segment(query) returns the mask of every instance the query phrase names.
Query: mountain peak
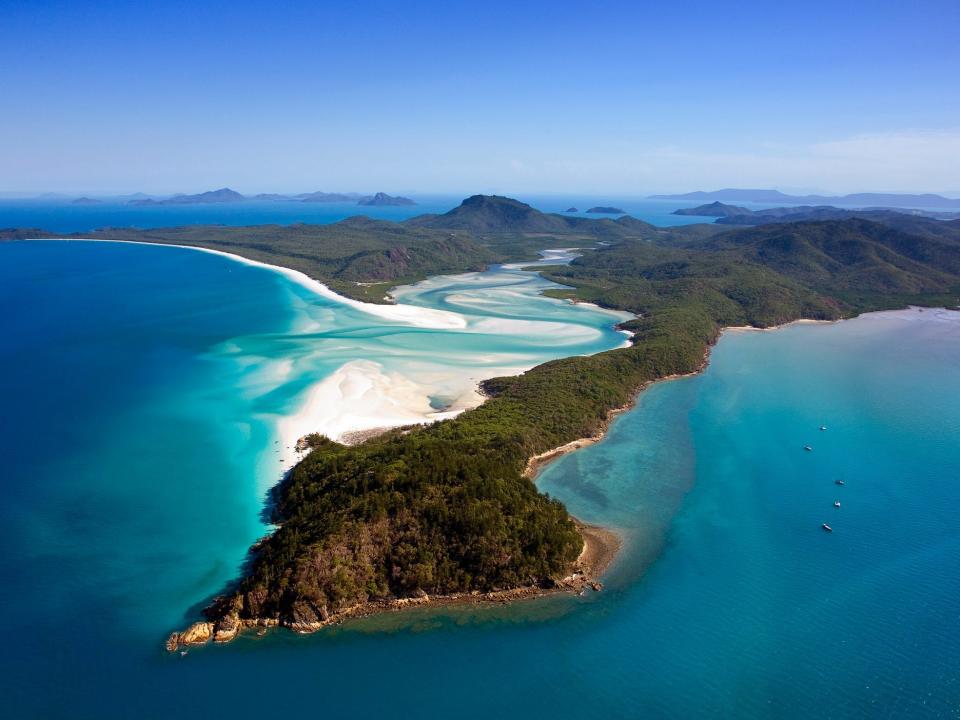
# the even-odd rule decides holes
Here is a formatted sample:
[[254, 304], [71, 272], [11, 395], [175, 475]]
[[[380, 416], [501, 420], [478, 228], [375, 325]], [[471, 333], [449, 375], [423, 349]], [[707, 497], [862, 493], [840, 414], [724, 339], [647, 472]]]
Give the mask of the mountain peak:
[[414, 219], [413, 224], [444, 229], [458, 229], [473, 232], [533, 232], [554, 230], [561, 226], [567, 227], [563, 219], [558, 216], [547, 215], [525, 203], [507, 197], [491, 195], [475, 195], [467, 198], [457, 207], [442, 215], [426, 216], [422, 219]]
[[398, 196], [391, 196], [383, 192], [378, 192], [371, 197], [367, 197], [361, 198], [358, 202], [359, 205], [368, 206], [407, 206], [417, 204], [409, 198]]

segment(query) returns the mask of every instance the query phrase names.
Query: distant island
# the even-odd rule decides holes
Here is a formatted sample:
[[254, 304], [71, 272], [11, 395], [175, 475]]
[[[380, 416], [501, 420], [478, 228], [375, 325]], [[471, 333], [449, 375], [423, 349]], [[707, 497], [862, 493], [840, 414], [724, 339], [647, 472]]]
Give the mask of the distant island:
[[673, 211], [673, 215], [690, 216], [725, 217], [751, 214], [752, 211], [746, 208], [725, 204], [718, 201], [711, 203], [702, 205], [692, 208], [683, 208]]
[[287, 201], [291, 200], [291, 196], [274, 193], [260, 193], [249, 198], [255, 201]]
[[677, 209], [673, 214], [678, 215], [716, 217], [715, 223], [730, 225], [762, 225], [772, 223], [788, 223], [793, 222], [835, 220], [851, 218], [858, 218], [881, 221], [892, 215], [921, 217], [944, 220], [954, 220], [960, 217], [960, 212], [952, 212], [883, 207], [859, 209], [840, 208], [828, 205], [812, 206], [789, 206], [751, 210], [747, 208], [716, 202], [692, 208]]
[[392, 196], [382, 192], [378, 192], [372, 197], [361, 198], [358, 202], [359, 205], [368, 206], [408, 206], [417, 205], [414, 201], [406, 197]]
[[590, 214], [626, 214], [624, 210], [616, 207], [606, 206], [596, 206], [585, 211]]
[[564, 212], [569, 213], [575, 213], [579, 212], [577, 208], [575, 207], [569, 207], [571, 208], [567, 208]]
[[86, 197], [81, 197], [76, 199], [72, 200], [72, 204], [77, 205], [93, 205], [100, 204], [103, 202], [97, 199]]
[[306, 193], [290, 196], [278, 196], [287, 200], [297, 200], [302, 202], [315, 203], [333, 203], [356, 202], [363, 199], [365, 196], [353, 193], [334, 193], [317, 191], [319, 192]]
[[[373, 194], [316, 192], [295, 194], [261, 193], [248, 197], [230, 188], [225, 187], [216, 190], [193, 194], [177, 194], [170, 197], [150, 197], [139, 194], [128, 201], [131, 206], [154, 206], [235, 203], [247, 201], [268, 202], [339, 203], [355, 203], [362, 206], [409, 206], [416, 205], [415, 201], [409, 198], [389, 195], [383, 192]], [[78, 204], [101, 202], [92, 198], [80, 198], [72, 202]]]
[[156, 199], [150, 198], [131, 201], [131, 205], [141, 206], [158, 205], [179, 205], [213, 203], [219, 203], [238, 202], [246, 200], [245, 196], [229, 188], [222, 188], [217, 190], [190, 195], [179, 194], [167, 199]]
[[727, 188], [714, 191], [699, 191], [681, 194], [651, 195], [650, 199], [705, 202], [716, 201], [823, 205], [876, 206], [927, 208], [960, 209], [960, 199], [954, 199], [934, 194], [859, 193], [839, 196], [809, 195], [802, 196], [790, 195], [771, 189], [747, 189]]

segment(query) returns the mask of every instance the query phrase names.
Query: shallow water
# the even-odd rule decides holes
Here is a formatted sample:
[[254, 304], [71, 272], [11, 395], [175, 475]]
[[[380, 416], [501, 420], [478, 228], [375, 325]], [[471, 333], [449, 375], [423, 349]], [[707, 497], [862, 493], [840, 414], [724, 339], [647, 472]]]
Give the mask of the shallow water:
[[[607, 440], [552, 463], [538, 481], [580, 517], [622, 528], [630, 541], [602, 593], [497, 607], [419, 611], [350, 624], [305, 638], [281, 631], [170, 657], [162, 649], [164, 634], [195, 614], [199, 603], [233, 577], [249, 542], [266, 530], [259, 520], [264, 488], [275, 480], [277, 418], [301, 406], [306, 388], [352, 354], [338, 347], [351, 342], [397, 372], [409, 365], [424, 387], [437, 380], [460, 346], [518, 356], [590, 351], [622, 342], [606, 314], [535, 296], [544, 281], [513, 270], [430, 281], [399, 293], [404, 303], [458, 313], [464, 326], [456, 331], [416, 328], [330, 305], [278, 273], [187, 250], [110, 244], [0, 243], [0, 377], [4, 503], [0, 505], [0, 602], [9, 637], [0, 687], [9, 717], [254, 717], [270, 714], [412, 717], [554, 715], [598, 717], [955, 717], [960, 704], [959, 547], [955, 509], [960, 501], [960, 322], [956, 313], [885, 313], [833, 325], [796, 325], [773, 333], [727, 333], [701, 376], [656, 385], [614, 423]], [[531, 320], [574, 326], [552, 344], [508, 329]]]

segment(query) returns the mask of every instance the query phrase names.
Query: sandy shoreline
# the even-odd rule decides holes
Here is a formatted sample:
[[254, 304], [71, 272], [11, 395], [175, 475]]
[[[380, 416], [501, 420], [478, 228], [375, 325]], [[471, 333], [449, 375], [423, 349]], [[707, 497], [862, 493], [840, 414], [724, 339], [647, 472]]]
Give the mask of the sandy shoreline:
[[645, 382], [633, 393], [630, 401], [609, 411], [595, 434], [589, 437], [580, 438], [534, 456], [528, 459], [523, 475], [530, 479], [535, 480], [536, 476], [542, 469], [555, 460], [565, 455], [601, 441], [606, 435], [616, 417], [632, 409], [636, 404], [641, 394], [652, 385], [656, 383], [697, 375], [705, 369], [708, 363], [710, 348], [709, 345], [701, 363], [696, 370], [689, 373], [669, 375]]
[[839, 318], [835, 320], [822, 320], [802, 318], [777, 325], [768, 327], [759, 327], [747, 325], [741, 326], [727, 326], [721, 329], [721, 335], [727, 332], [769, 332], [783, 329], [792, 325], [817, 324], [835, 324], [843, 321], [849, 318]]
[[593, 578], [601, 578], [615, 560], [623, 544], [623, 539], [620, 534], [609, 528], [595, 525], [586, 524], [574, 518], [577, 527], [584, 540], [584, 546], [578, 559], [576, 565], [584, 569], [585, 573]]
[[688, 373], [672, 374], [644, 382], [633, 394], [630, 402], [609, 411], [607, 416], [594, 435], [574, 440], [560, 446], [531, 457], [528, 461], [523, 475], [533, 480], [546, 465], [562, 456], [601, 441], [605, 436], [616, 417], [632, 409], [636, 404], [641, 394], [653, 384], [697, 375], [704, 371], [709, 364], [710, 353], [723, 334], [729, 332], [767, 332], [779, 330], [795, 324], [833, 324], [841, 322], [848, 318], [840, 318], [836, 320], [820, 320], [802, 318], [766, 328], [751, 326], [728, 326], [721, 328], [716, 340], [707, 346], [701, 362], [696, 369]]
[[340, 295], [321, 282], [312, 278], [300, 271], [255, 260], [222, 250], [190, 245], [142, 241], [89, 238], [42, 238], [41, 241], [50, 240], [69, 242], [85, 242], [108, 243], [157, 247], [172, 247], [222, 256], [245, 265], [267, 269], [277, 272], [290, 280], [322, 297], [372, 315], [429, 329], [460, 329], [466, 327], [466, 321], [460, 314], [449, 311], [408, 305], [368, 303]]

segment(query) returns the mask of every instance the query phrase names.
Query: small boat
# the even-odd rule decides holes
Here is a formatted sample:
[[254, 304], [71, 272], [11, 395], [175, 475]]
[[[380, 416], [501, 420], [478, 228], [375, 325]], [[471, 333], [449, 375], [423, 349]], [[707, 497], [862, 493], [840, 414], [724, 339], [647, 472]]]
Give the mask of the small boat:
[[841, 506], [841, 504], [839, 500], [836, 500], [833, 505], [834, 505], [835, 508], [840, 508]]
[[822, 529], [826, 531], [827, 532], [832, 532], [832, 528], [829, 524], [825, 523], [822, 524]]
[[813, 450], [812, 446], [806, 445], [804, 447], [804, 450], [809, 452]]
[[188, 653], [188, 651], [187, 650], [183, 650], [180, 652], [180, 656], [183, 657], [187, 655]]
[[825, 431], [827, 430], [827, 426], [823, 425], [819, 426], [819, 428], [820, 431]]
[[835, 482], [836, 485], [840, 485], [841, 486], [845, 484], [845, 481], [841, 479], [836, 479]]

